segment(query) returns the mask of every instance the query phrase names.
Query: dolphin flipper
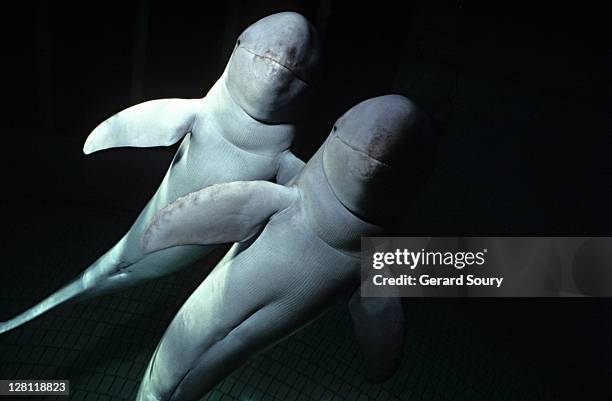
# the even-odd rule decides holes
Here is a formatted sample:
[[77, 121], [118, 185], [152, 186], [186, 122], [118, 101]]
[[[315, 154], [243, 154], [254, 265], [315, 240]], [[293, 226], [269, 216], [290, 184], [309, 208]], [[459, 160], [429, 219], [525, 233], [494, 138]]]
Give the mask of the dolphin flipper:
[[287, 151], [280, 159], [279, 166], [276, 178], [276, 183], [283, 185], [287, 184], [290, 180], [300, 172], [305, 165], [305, 163], [291, 152]]
[[252, 238], [271, 215], [289, 206], [298, 196], [296, 188], [283, 186], [265, 181], [238, 181], [229, 183], [213, 185], [180, 198], [157, 213], [144, 234], [142, 241], [143, 249], [147, 253], [179, 245], [204, 245], [240, 242]]
[[128, 108], [109, 118], [96, 127], [88, 137], [82, 150], [86, 155], [100, 150], [117, 147], [143, 147], [168, 146], [177, 142], [192, 129], [198, 111], [202, 104], [203, 99], [159, 99], [145, 102]]
[[349, 311], [352, 318], [355, 334], [367, 364], [367, 377], [370, 382], [379, 383], [387, 380], [395, 373], [400, 364], [404, 341], [405, 331], [405, 321], [401, 298], [395, 297], [362, 297], [360, 288], [355, 291], [349, 302]]

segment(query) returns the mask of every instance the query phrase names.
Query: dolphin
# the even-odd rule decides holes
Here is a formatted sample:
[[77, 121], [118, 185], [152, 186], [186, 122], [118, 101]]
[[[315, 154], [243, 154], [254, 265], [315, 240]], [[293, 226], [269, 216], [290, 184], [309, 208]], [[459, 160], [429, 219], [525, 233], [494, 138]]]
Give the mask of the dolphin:
[[239, 180], [273, 180], [284, 184], [303, 167], [304, 163], [290, 152], [290, 147], [297, 129], [296, 122], [300, 117], [311, 94], [319, 60], [319, 47], [317, 35], [312, 25], [302, 15], [292, 12], [283, 12], [268, 16], [254, 23], [240, 34], [225, 70], [203, 99], [164, 99], [145, 102], [122, 111], [103, 122], [88, 136], [83, 149], [85, 154], [116, 147], [138, 147], [169, 146], [183, 139], [160, 186], [128, 231], [117, 244], [99, 258], [72, 282], [16, 317], [0, 324], [0, 334], [22, 325], [52, 308], [71, 300], [80, 300], [121, 289], [174, 272], [192, 263], [213, 250], [214, 246], [183, 246], [144, 255], [139, 240], [156, 212], [178, 198], [200, 188], [214, 184]]
[[213, 185], [185, 196], [160, 211], [144, 234], [142, 241], [145, 253], [187, 244], [213, 244], [237, 242], [183, 305], [163, 335], [146, 369], [137, 396], [138, 401], [177, 401], [198, 400], [222, 379], [256, 353], [281, 340], [313, 320], [334, 303], [350, 298], [349, 306], [358, 340], [365, 353], [366, 361], [380, 370], [379, 375], [387, 376], [397, 368], [405, 326], [400, 298], [366, 298], [360, 296], [360, 237], [365, 236], [381, 236], [389, 233], [398, 214], [415, 198], [431, 169], [433, 156], [427, 119], [411, 101], [401, 95], [388, 95], [370, 99], [356, 105], [337, 120], [328, 138], [297, 176], [284, 185], [264, 181], [236, 182]]

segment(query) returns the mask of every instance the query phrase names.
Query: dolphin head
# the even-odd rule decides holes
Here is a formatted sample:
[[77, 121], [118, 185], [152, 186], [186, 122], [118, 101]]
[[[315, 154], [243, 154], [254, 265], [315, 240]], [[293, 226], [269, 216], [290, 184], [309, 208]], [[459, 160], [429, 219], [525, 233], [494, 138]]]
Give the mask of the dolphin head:
[[402, 208], [411, 203], [430, 174], [433, 166], [433, 143], [432, 132], [427, 117], [408, 99], [399, 95], [387, 95], [366, 100], [353, 107], [337, 120], [323, 150], [323, 169], [333, 192], [341, 203], [352, 212], [368, 221], [384, 223], [392, 219]]
[[315, 29], [302, 15], [292, 12], [282, 12], [265, 17], [248, 27], [238, 38], [226, 70], [226, 85], [230, 95], [239, 106], [253, 118], [268, 123], [280, 123], [292, 121], [298, 116], [311, 92], [311, 82], [316, 72], [319, 59], [319, 45]]

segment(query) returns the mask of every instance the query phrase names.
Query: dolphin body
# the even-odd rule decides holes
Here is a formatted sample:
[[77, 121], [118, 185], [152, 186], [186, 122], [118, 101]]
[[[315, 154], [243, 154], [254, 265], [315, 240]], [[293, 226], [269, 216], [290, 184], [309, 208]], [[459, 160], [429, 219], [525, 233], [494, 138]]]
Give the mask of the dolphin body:
[[295, 122], [303, 111], [311, 92], [309, 82], [315, 75], [319, 57], [318, 41], [315, 30], [303, 16], [291, 11], [266, 16], [249, 27], [239, 36], [225, 71], [203, 99], [165, 99], [149, 101], [126, 109], [100, 124], [87, 138], [83, 150], [87, 154], [104, 149], [123, 146], [144, 147], [171, 145], [184, 138], [159, 188], [124, 237], [72, 282], [13, 319], [0, 323], [0, 333], [10, 330], [69, 300], [79, 300], [114, 291], [174, 272], [192, 263], [213, 250], [214, 246], [184, 246], [143, 255], [140, 238], [156, 212], [181, 196], [200, 188], [214, 184], [239, 180], [275, 180], [280, 183], [288, 182], [305, 164], [289, 151], [296, 129]]
[[[148, 252], [183, 244], [218, 244], [238, 241], [184, 304], [164, 334], [147, 367], [137, 397], [138, 401], [177, 401], [198, 400], [222, 379], [256, 353], [282, 339], [314, 319], [332, 304], [354, 294], [349, 304], [357, 337], [367, 360], [383, 380], [397, 368], [401, 353], [404, 328], [403, 312], [398, 298], [363, 298], [359, 296], [360, 274], [360, 236], [379, 236], [389, 233], [390, 221], [416, 194], [405, 195], [406, 188], [411, 190], [428, 175], [431, 154], [426, 151], [427, 121], [419, 110], [407, 99], [397, 94], [367, 100], [353, 107], [337, 121], [329, 137], [298, 175], [285, 186], [263, 181], [225, 183], [202, 189], [178, 200], [159, 212], [143, 236], [143, 248]], [[410, 168], [410, 176], [400, 174]]]

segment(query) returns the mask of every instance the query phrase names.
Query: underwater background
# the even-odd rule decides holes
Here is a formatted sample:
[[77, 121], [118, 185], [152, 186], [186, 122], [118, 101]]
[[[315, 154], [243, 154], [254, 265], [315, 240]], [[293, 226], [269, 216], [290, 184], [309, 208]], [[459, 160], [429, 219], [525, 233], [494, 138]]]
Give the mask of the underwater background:
[[[295, 154], [307, 160], [321, 144], [337, 116], [363, 99], [392, 92], [410, 97], [432, 117], [439, 142], [437, 166], [429, 186], [404, 213], [404, 235], [612, 236], [612, 141], [610, 125], [610, 73], [609, 24], [600, 8], [586, 3], [533, 2], [409, 1], [401, 7], [392, 2], [304, 1], [225, 2], [140, 0], [120, 3], [23, 2], [7, 3], [0, 32], [3, 50], [0, 133], [2, 141], [2, 259], [0, 263], [0, 321], [9, 318], [70, 281], [123, 235], [160, 182], [176, 148], [118, 149], [85, 157], [80, 148], [94, 126], [119, 110], [146, 100], [168, 97], [202, 97], [220, 75], [240, 31], [260, 17], [283, 10], [301, 11], [316, 26], [323, 40], [325, 64], [303, 133], [296, 138]], [[407, 337], [400, 371], [384, 385], [369, 385], [345, 305], [334, 306], [322, 318], [256, 357], [217, 386], [204, 400], [350, 400], [484, 400], [612, 400], [608, 381], [612, 374], [612, 302], [608, 299], [405, 299]], [[158, 340], [179, 307], [223, 253], [176, 274], [117, 294], [58, 308], [16, 330], [0, 336], [0, 379], [70, 379], [71, 400], [98, 401], [131, 400]], [[63, 396], [22, 397], [18, 399], [63, 400]]]

